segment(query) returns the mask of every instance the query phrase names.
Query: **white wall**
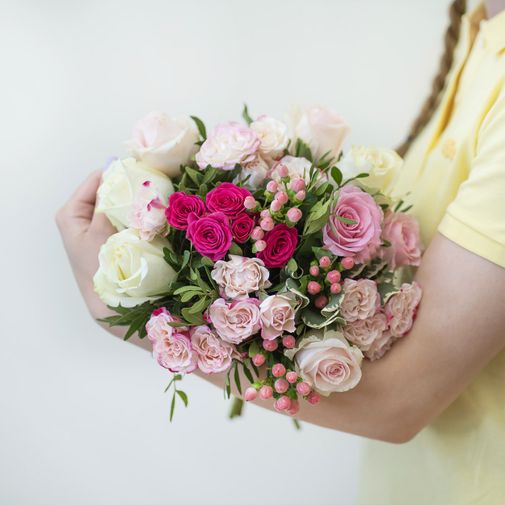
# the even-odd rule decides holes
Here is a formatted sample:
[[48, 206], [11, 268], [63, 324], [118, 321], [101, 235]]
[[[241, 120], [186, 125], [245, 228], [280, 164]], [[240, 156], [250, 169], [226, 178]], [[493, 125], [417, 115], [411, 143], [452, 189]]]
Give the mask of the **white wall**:
[[122, 145], [135, 119], [153, 109], [200, 115], [210, 125], [216, 121], [239, 117], [243, 101], [247, 101], [252, 112], [282, 116], [292, 102], [322, 103], [341, 111], [353, 125], [353, 142], [392, 145], [399, 141], [426, 91], [438, 58], [447, 1], [430, 0], [248, 1], [78, 1], [0, 0], [0, 156], [1, 254], [0, 299], [2, 345], [0, 349], [0, 503], [35, 505], [275, 504], [353, 504], [358, 478], [359, 438], [307, 425], [298, 434], [285, 418], [250, 406], [245, 419], [229, 423], [221, 391], [191, 376], [184, 382], [191, 402], [189, 411], [178, 410], [174, 424], [168, 422], [169, 398], [162, 393], [167, 377], [146, 352], [108, 336], [89, 319], [74, 283], [53, 222], [53, 214], [88, 171], [102, 165], [110, 155], [124, 155]]

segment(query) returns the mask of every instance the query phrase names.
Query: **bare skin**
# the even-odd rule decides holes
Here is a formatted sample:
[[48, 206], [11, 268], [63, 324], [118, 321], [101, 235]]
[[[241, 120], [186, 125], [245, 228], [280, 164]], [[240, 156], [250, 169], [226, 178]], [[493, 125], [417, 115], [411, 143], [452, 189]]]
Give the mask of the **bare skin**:
[[[424, 256], [416, 277], [423, 289], [423, 298], [416, 322], [409, 336], [398, 342], [384, 358], [375, 362], [366, 362], [363, 367], [363, 379], [355, 389], [323, 399], [316, 408], [303, 404], [297, 419], [329, 428], [396, 443], [407, 442], [449, 406], [486, 365], [505, 347], [505, 269], [498, 266], [460, 247], [439, 234], [433, 240]], [[100, 247], [114, 230], [104, 215], [94, 214], [95, 196], [101, 175], [99, 171], [92, 173], [57, 214], [56, 220], [80, 290], [92, 317], [98, 319], [111, 313], [93, 291], [92, 278], [98, 266], [97, 256]], [[202, 378], [222, 387], [224, 383], [224, 374], [209, 376], [201, 374]], [[133, 337], [129, 341], [150, 351], [149, 342]], [[106, 329], [120, 338], [124, 333], [123, 328]], [[260, 402], [261, 407], [272, 408], [271, 402]]]
[[485, 0], [484, 3], [486, 11], [487, 18], [489, 19], [498, 14], [503, 10], [505, 9], [505, 0]]

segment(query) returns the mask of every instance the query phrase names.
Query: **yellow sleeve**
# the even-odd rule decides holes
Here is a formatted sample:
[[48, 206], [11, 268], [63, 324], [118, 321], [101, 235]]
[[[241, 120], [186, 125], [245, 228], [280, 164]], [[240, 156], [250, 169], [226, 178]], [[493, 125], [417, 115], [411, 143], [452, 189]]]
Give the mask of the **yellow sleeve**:
[[455, 199], [449, 206], [438, 228], [439, 232], [454, 242], [468, 250], [505, 268], [505, 88], [501, 93], [483, 120], [478, 134], [475, 155], [472, 161], [468, 178], [461, 185]]

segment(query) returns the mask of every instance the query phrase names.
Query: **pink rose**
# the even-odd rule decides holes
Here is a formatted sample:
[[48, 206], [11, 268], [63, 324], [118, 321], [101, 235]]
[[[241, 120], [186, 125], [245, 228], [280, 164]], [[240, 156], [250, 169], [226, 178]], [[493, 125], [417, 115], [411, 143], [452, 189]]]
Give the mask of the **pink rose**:
[[294, 359], [297, 371], [302, 379], [311, 385], [314, 390], [323, 395], [327, 396], [331, 393], [348, 391], [358, 384], [362, 375], [361, 371], [362, 353], [357, 347], [351, 346], [346, 342], [341, 333], [333, 330], [328, 330], [322, 339], [319, 335], [311, 335], [303, 339], [294, 353]]
[[368, 279], [363, 279], [355, 280], [347, 278], [343, 284], [343, 297], [340, 304], [340, 313], [347, 323], [353, 322], [359, 320], [364, 320], [373, 316], [380, 306], [380, 296], [375, 281]]
[[142, 240], [151, 241], [158, 235], [163, 236], [167, 234], [168, 230], [167, 221], [165, 217], [165, 205], [156, 191], [152, 186], [151, 181], [145, 181], [135, 196], [129, 218], [129, 223], [131, 227], [137, 229]]
[[241, 244], [247, 242], [255, 226], [255, 222], [253, 218], [246, 213], [242, 213], [242, 214], [232, 221], [231, 226], [233, 238], [237, 243]]
[[[357, 263], [366, 262], [379, 247], [383, 214], [382, 210], [370, 195], [356, 186], [346, 185], [341, 189], [336, 203], [332, 211], [327, 224], [323, 227], [323, 240], [325, 248], [338, 256], [349, 256], [354, 257]], [[343, 218], [354, 221], [354, 224], [348, 224], [338, 219]]]
[[386, 317], [383, 313], [379, 312], [374, 315], [366, 319], [358, 319], [345, 325], [342, 330], [345, 337], [362, 351], [366, 351], [371, 348], [374, 342], [382, 338], [383, 333], [388, 326]]
[[378, 360], [384, 356], [390, 349], [394, 343], [395, 339], [388, 330], [383, 332], [381, 336], [373, 341], [370, 347], [364, 353], [365, 357], [372, 361]]
[[298, 233], [295, 227], [289, 227], [284, 224], [277, 224], [273, 229], [265, 234], [264, 239], [266, 246], [261, 252], [257, 252], [256, 256], [262, 260], [267, 268], [281, 268], [285, 266], [292, 257], [298, 243]]
[[390, 296], [385, 305], [385, 313], [388, 320], [390, 331], [393, 337], [401, 337], [408, 333], [412, 327], [415, 317], [422, 295], [422, 291], [419, 285], [415, 281], [411, 284], [404, 283], [401, 287], [400, 291]]
[[231, 170], [238, 164], [245, 164], [253, 161], [260, 145], [260, 140], [254, 131], [246, 126], [236, 122], [230, 122], [216, 126], [202, 145], [200, 150], [196, 155], [195, 159], [199, 167], [203, 169], [209, 165], [215, 168], [226, 170]]
[[168, 206], [165, 212], [166, 219], [171, 226], [180, 230], [186, 230], [188, 226], [188, 216], [192, 213], [199, 217], [203, 215], [206, 211], [205, 205], [202, 199], [196, 195], [189, 195], [183, 192], [175, 192], [170, 195]]
[[187, 238], [191, 241], [195, 249], [203, 256], [207, 256], [214, 261], [218, 260], [224, 257], [228, 251], [232, 243], [232, 232], [228, 218], [222, 212], [216, 212], [199, 218], [196, 214], [189, 214], [188, 219]]
[[168, 324], [176, 321], [176, 320], [165, 307], [160, 307], [152, 312], [150, 319], [146, 324], [147, 337], [154, 345], [158, 342], [173, 335], [174, 328]]
[[206, 206], [210, 212], [221, 212], [231, 219], [234, 219], [245, 212], [244, 203], [245, 198], [253, 195], [246, 189], [224, 181], [206, 195]]
[[229, 369], [232, 363], [232, 358], [234, 351], [234, 347], [230, 344], [221, 340], [207, 325], [203, 325], [192, 328], [191, 333], [191, 341], [193, 348], [197, 354], [197, 358], [198, 368], [203, 372], [207, 374], [224, 372]]
[[262, 301], [260, 305], [260, 314], [262, 330], [261, 333], [262, 338], [266, 340], [273, 340], [280, 336], [285, 332], [291, 333], [295, 331], [296, 302], [290, 295], [286, 294], [270, 295]]
[[240, 296], [246, 296], [250, 293], [259, 291], [270, 286], [269, 277], [269, 272], [265, 267], [263, 262], [259, 259], [234, 255], [230, 255], [230, 261], [217, 261], [211, 273], [212, 277], [220, 287], [227, 298], [236, 298]]
[[394, 270], [399, 267], [408, 265], [419, 266], [421, 257], [421, 245], [418, 221], [413, 216], [400, 212], [397, 213], [388, 213], [385, 217], [382, 236], [383, 239], [389, 241], [391, 246], [381, 248], [381, 256], [388, 264], [390, 269]]
[[251, 298], [243, 299], [238, 299], [228, 304], [224, 299], [220, 298], [213, 302], [208, 311], [209, 318], [219, 336], [226, 342], [233, 344], [239, 344], [257, 332], [260, 328], [259, 300]]

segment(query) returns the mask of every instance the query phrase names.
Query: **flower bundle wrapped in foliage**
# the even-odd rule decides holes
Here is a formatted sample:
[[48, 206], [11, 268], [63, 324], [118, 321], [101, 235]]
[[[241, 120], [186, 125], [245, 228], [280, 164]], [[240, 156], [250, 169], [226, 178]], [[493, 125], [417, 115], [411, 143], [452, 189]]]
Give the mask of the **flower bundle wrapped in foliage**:
[[[422, 293], [417, 283], [395, 283], [397, 269], [419, 265], [421, 254], [418, 226], [401, 201], [394, 201], [388, 193], [403, 160], [391, 150], [354, 146], [343, 156], [341, 148], [349, 130], [339, 115], [321, 108], [295, 109], [289, 125], [266, 115], [252, 120], [245, 107], [244, 123], [230, 122], [216, 126], [208, 135], [200, 118], [172, 118], [160, 113], [152, 113], [135, 125], [133, 139], [127, 143], [132, 157], [110, 163], [98, 192], [97, 211], [105, 213], [118, 231], [101, 248], [94, 287], [102, 300], [118, 314], [105, 319], [111, 325], [127, 325], [125, 340], [135, 333], [151, 340], [156, 361], [174, 375], [169, 385], [173, 390], [171, 418], [177, 396], [187, 405], [187, 396], [177, 386], [185, 373], [226, 373], [226, 393], [229, 397], [233, 380], [246, 400], [273, 399], [276, 409], [295, 416], [302, 399], [317, 405], [321, 396], [349, 390], [360, 382], [362, 359], [379, 360], [411, 328]], [[244, 390], [241, 375], [250, 383]]]

